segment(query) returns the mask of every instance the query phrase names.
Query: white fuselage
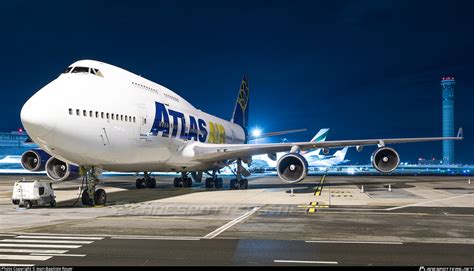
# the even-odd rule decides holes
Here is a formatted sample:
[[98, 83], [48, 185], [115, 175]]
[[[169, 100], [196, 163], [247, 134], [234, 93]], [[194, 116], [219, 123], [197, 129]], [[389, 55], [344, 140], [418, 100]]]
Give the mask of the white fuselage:
[[82, 166], [93, 166], [108, 170], [128, 172], [133, 171], [181, 171], [208, 170], [219, 165], [205, 164], [193, 161], [193, 146], [205, 143], [221, 143], [236, 144], [245, 142], [245, 134], [243, 128], [238, 125], [203, 112], [197, 109], [177, 94], [162, 86], [132, 73], [111, 65], [95, 61], [84, 60], [73, 63], [71, 67], [86, 67], [98, 69], [101, 73], [64, 73], [36, 93], [24, 106], [21, 113], [21, 119], [29, 135], [43, 150], [63, 161]]

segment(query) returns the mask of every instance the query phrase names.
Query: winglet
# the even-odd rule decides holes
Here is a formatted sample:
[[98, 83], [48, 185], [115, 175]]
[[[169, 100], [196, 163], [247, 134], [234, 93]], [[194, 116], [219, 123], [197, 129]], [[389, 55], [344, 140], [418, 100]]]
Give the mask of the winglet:
[[462, 127], [458, 129], [457, 138], [462, 139], [463, 139], [463, 128]]

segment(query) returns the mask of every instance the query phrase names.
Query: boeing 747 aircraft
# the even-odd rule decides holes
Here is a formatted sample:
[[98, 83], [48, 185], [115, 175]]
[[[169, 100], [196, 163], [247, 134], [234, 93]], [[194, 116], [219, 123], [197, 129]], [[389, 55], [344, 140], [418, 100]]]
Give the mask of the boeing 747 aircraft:
[[329, 148], [353, 146], [360, 151], [366, 145], [378, 145], [372, 156], [372, 164], [378, 171], [387, 173], [396, 169], [400, 161], [398, 153], [386, 144], [462, 139], [461, 130], [457, 137], [442, 137], [330, 141], [320, 142], [297, 142], [266, 144], [248, 144], [249, 90], [247, 79], [243, 77], [231, 121], [208, 114], [196, 108], [176, 93], [158, 84], [115, 66], [92, 60], [81, 60], [72, 64], [57, 78], [42, 88], [25, 103], [21, 111], [21, 120], [30, 137], [40, 148], [25, 152], [22, 156], [22, 167], [33, 171], [46, 170], [48, 176], [55, 182], [67, 181], [83, 175], [87, 187], [82, 194], [82, 203], [92, 205], [102, 205], [106, 203], [105, 190], [95, 188], [102, 170], [126, 172], [144, 172], [144, 177], [136, 181], [137, 187], [156, 187], [156, 182], [148, 172], [182, 172], [181, 178], [175, 178], [175, 186], [191, 186], [192, 180], [188, 173], [196, 175], [209, 172], [211, 177], [205, 180], [209, 186], [222, 187], [222, 178], [218, 178], [218, 170], [233, 162], [237, 162], [236, 178], [231, 180], [231, 187], [247, 188], [249, 182], [241, 175], [246, 172], [241, 163], [250, 164], [252, 155], [265, 154], [275, 158], [277, 152], [289, 152], [278, 160], [276, 168], [278, 175], [284, 182], [295, 183], [302, 181], [307, 176], [308, 164], [301, 151], [320, 148], [326, 153]]

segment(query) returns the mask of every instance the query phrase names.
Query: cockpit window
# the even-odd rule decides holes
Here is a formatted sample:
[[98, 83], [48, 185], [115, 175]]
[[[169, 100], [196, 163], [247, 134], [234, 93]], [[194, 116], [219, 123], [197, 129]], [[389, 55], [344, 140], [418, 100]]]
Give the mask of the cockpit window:
[[98, 76], [103, 77], [102, 73], [97, 69], [93, 68], [91, 68], [91, 71]]
[[83, 73], [92, 74], [100, 77], [104, 77], [100, 71], [98, 70], [100, 69], [85, 67], [81, 67], [77, 66], [75, 67], [70, 67], [66, 69], [63, 73]]
[[87, 67], [74, 67], [74, 68], [71, 73], [89, 73], [89, 68]]
[[64, 74], [69, 73], [72, 69], [72, 67], [68, 67], [63, 73]]

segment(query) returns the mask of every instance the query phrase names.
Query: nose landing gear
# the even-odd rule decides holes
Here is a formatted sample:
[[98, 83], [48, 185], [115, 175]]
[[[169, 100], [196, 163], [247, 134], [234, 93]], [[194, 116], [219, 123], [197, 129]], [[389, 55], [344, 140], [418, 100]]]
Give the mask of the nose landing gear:
[[97, 205], [106, 205], [107, 198], [105, 190], [101, 189], [96, 190], [96, 186], [100, 181], [98, 177], [99, 173], [97, 173], [95, 167], [90, 168], [82, 168], [82, 171], [85, 172], [83, 182], [86, 182], [86, 187], [82, 192], [81, 198], [83, 206], [84, 205], [92, 206]]

